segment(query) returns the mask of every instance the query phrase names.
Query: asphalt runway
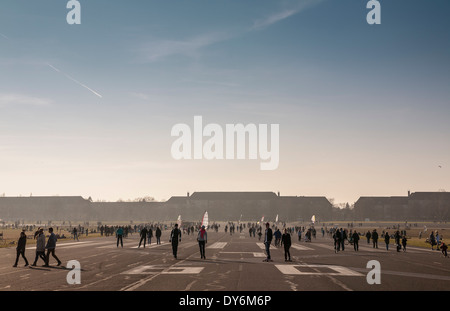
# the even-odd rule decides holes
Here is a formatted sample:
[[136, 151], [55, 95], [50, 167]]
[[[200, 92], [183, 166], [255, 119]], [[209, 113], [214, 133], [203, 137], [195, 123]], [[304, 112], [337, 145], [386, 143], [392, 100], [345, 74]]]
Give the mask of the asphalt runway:
[[[206, 246], [206, 259], [200, 259], [199, 247], [194, 235], [183, 235], [178, 250], [178, 259], [173, 258], [171, 245], [168, 241], [169, 231], [163, 231], [162, 244], [157, 245], [155, 240], [144, 248], [137, 248], [139, 241], [138, 233], [123, 239], [124, 247], [116, 247], [115, 237], [90, 238], [77, 241], [58, 241], [56, 252], [63, 264], [57, 268], [55, 259], [50, 258], [50, 267], [42, 267], [43, 261], [38, 261], [37, 267], [24, 267], [24, 260], [20, 258], [18, 268], [12, 267], [16, 254], [14, 248], [0, 249], [0, 291], [189, 291], [272, 292], [281, 291], [450, 291], [450, 258], [444, 258], [441, 252], [418, 248], [407, 248], [406, 252], [396, 252], [394, 244], [390, 244], [390, 250], [386, 251], [384, 243], [379, 243], [379, 248], [375, 249], [364, 240], [360, 240], [360, 250], [356, 253], [351, 245], [347, 245], [345, 250], [335, 254], [332, 238], [318, 237], [311, 242], [298, 241], [297, 237], [293, 235], [291, 251], [292, 262], [284, 262], [284, 249], [271, 246], [272, 262], [262, 262], [265, 257], [262, 242], [246, 233], [208, 232], [208, 242]], [[379, 261], [381, 270], [380, 284], [368, 284], [367, 275], [373, 269], [365, 267], [370, 260]], [[68, 274], [74, 271], [65, 266], [72, 260], [80, 262], [80, 284], [68, 284]], [[30, 245], [25, 252], [30, 264], [34, 259], [36, 249]]]

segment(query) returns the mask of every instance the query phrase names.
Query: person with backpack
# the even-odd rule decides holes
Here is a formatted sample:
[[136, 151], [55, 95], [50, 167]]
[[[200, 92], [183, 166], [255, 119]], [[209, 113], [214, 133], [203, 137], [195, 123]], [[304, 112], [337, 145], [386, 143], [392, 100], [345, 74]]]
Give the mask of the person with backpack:
[[204, 224], [199, 231], [198, 233], [197, 240], [199, 244], [201, 259], [206, 259], [205, 254], [205, 246], [207, 242], [207, 233], [205, 229], [205, 228]]

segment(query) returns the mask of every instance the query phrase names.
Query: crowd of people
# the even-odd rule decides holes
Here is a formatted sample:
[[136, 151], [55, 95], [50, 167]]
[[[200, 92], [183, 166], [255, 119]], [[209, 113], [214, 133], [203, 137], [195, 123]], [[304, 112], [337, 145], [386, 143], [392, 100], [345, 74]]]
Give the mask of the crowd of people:
[[[162, 230], [172, 228], [169, 236], [174, 258], [177, 259], [178, 244], [181, 240], [182, 234], [197, 235], [201, 259], [206, 259], [205, 249], [207, 241], [207, 229], [218, 232], [220, 225], [214, 223], [207, 227], [194, 223], [188, 224], [181, 229], [177, 223], [168, 225], [160, 223], [150, 223], [137, 225], [117, 226], [99, 225], [97, 229], [101, 236], [110, 236], [115, 235], [117, 241], [115, 246], [123, 248], [123, 239], [134, 233], [138, 233], [140, 238], [138, 248], [152, 243], [152, 238], [156, 237], [156, 244], [161, 244]], [[317, 237], [317, 232], [313, 225], [308, 228], [304, 226], [298, 226], [288, 227], [282, 223], [283, 233], [275, 224], [265, 223], [265, 228], [258, 223], [241, 223], [237, 225], [232, 222], [227, 222], [223, 232], [233, 234], [237, 228], [241, 233], [247, 226], [250, 238], [258, 236], [259, 242], [263, 236], [266, 257], [263, 262], [271, 262], [270, 246], [284, 247], [284, 255], [286, 263], [291, 261], [290, 248], [292, 244], [291, 236], [296, 234], [299, 241], [310, 242]], [[392, 234], [384, 230], [379, 234], [376, 229], [363, 233], [359, 232], [351, 226], [351, 229], [334, 227], [330, 228], [325, 227], [320, 229], [322, 236], [328, 235], [333, 239], [335, 253], [345, 250], [345, 246], [349, 244], [353, 246], [354, 251], [359, 251], [359, 241], [363, 238], [367, 239], [367, 244], [371, 244], [374, 248], [378, 248], [378, 239], [384, 240], [386, 251], [393, 240], [398, 252], [406, 252], [408, 238], [405, 230], [397, 230]], [[48, 238], [46, 239], [43, 228], [39, 227], [35, 232], [33, 237], [36, 241], [36, 249], [35, 258], [31, 266], [35, 266], [40, 258], [44, 262], [44, 266], [49, 267], [50, 254], [57, 262], [57, 266], [61, 266], [61, 262], [55, 253], [56, 243], [60, 236], [54, 233], [52, 227], [48, 228]], [[438, 231], [432, 231], [426, 241], [431, 244], [431, 249], [440, 251], [447, 258], [447, 247]], [[35, 229], [33, 227], [23, 229], [17, 243], [17, 254], [14, 267], [17, 267], [20, 256], [25, 260], [25, 266], [30, 265], [25, 255], [25, 250], [27, 239], [26, 233], [27, 229]], [[88, 235], [88, 230], [79, 226], [72, 229], [72, 237], [77, 240], [80, 233]], [[418, 238], [422, 237], [421, 231]]]

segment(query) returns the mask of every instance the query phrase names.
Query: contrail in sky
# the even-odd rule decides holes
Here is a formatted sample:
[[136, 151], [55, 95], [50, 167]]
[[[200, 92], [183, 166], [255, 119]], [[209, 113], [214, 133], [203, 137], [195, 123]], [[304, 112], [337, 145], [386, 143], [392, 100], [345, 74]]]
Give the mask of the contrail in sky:
[[48, 63], [47, 64], [48, 66], [57, 72], [62, 74], [67, 78], [81, 86], [85, 88], [100, 98], [102, 98], [102, 95], [98, 93], [92, 89], [80, 82], [55, 67]]
[[10, 38], [5, 35], [1, 33], [0, 32], [0, 36], [5, 37], [3, 38], [10, 40], [8, 39]]

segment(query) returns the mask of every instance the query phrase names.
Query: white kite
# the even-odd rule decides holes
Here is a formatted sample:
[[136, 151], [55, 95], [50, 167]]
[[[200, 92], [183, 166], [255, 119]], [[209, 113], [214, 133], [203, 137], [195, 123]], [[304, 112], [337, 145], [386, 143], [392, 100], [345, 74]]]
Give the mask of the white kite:
[[206, 210], [203, 216], [202, 222], [202, 226], [206, 226], [204, 227], [207, 228], [209, 223], [208, 214]]
[[311, 221], [314, 225], [315, 221], [315, 215], [313, 215], [311, 219]]

